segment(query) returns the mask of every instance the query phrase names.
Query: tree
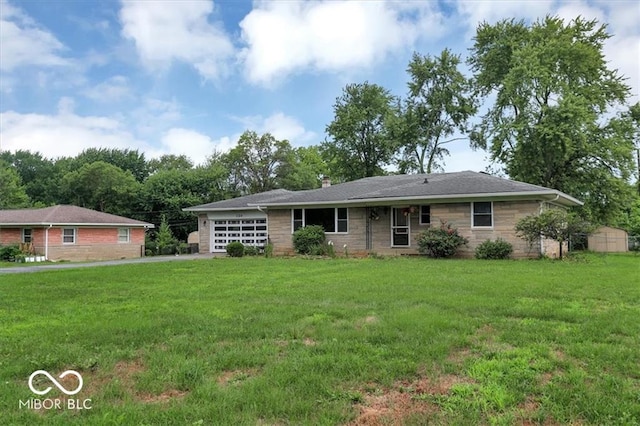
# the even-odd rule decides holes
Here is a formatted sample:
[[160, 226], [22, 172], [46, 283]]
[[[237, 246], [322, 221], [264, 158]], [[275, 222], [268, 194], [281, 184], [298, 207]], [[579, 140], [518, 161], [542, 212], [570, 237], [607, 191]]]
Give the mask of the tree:
[[31, 200], [32, 204], [41, 205], [48, 205], [55, 204], [59, 196], [60, 179], [62, 178], [62, 174], [53, 161], [44, 157], [38, 152], [33, 153], [26, 150], [18, 150], [13, 153], [7, 151], [0, 153], [0, 158], [13, 166], [13, 167], [20, 177], [24, 190]]
[[341, 96], [337, 98], [334, 107], [334, 120], [326, 127], [326, 132], [331, 139], [322, 144], [323, 155], [326, 161], [334, 167], [332, 174], [336, 179], [344, 181], [385, 174], [384, 167], [390, 164], [393, 157], [397, 150], [397, 144], [393, 141], [388, 128], [389, 121], [394, 113], [392, 106], [393, 98], [389, 91], [378, 85], [366, 82], [361, 84], [350, 84], [345, 87]]
[[292, 150], [290, 157], [283, 168], [278, 183], [279, 187], [291, 190], [301, 190], [312, 189], [320, 187], [323, 176], [327, 175], [329, 171], [327, 164], [323, 160], [318, 146], [310, 146], [308, 147], [299, 147]]
[[563, 255], [563, 244], [569, 241], [573, 238], [582, 237], [591, 232], [593, 228], [589, 223], [581, 219], [576, 215], [570, 213], [563, 209], [558, 209], [552, 208], [544, 211], [537, 215], [530, 215], [523, 218], [517, 222], [515, 227], [516, 235], [522, 238], [532, 246], [540, 241], [541, 237], [552, 239], [559, 243], [559, 258], [562, 259]]
[[192, 169], [194, 165], [192, 161], [185, 155], [166, 154], [156, 159], [152, 159], [148, 161], [148, 169], [150, 174], [163, 170], [188, 170]]
[[443, 157], [450, 154], [444, 145], [464, 138], [452, 136], [457, 132], [465, 133], [468, 119], [478, 110], [471, 92], [471, 82], [459, 71], [460, 57], [445, 48], [438, 57], [422, 56], [415, 52], [407, 70], [412, 79], [408, 84], [409, 92], [396, 122], [394, 133], [402, 148], [402, 156], [399, 162], [401, 172], [415, 171], [419, 173], [430, 173], [435, 170], [442, 170]]
[[287, 161], [291, 158], [292, 147], [287, 140], [276, 140], [269, 132], [259, 136], [255, 131], [245, 131], [241, 136], [236, 146], [227, 153], [220, 156], [222, 162], [230, 173], [229, 177], [231, 186], [237, 188], [241, 194], [249, 194], [267, 191], [278, 188], [278, 182], [283, 176], [288, 167]]
[[158, 227], [163, 217], [170, 224], [177, 238], [182, 241], [186, 241], [189, 233], [197, 229], [197, 218], [191, 213], [182, 211], [183, 208], [219, 200], [226, 198], [225, 183], [227, 177], [225, 169], [211, 167], [199, 167], [195, 169], [179, 169], [161, 170], [148, 177], [142, 185], [139, 200], [139, 213], [133, 215], [138, 219], [153, 223]]
[[132, 206], [139, 192], [139, 184], [130, 172], [121, 169], [111, 164], [100, 161], [83, 165], [79, 170], [67, 173], [62, 180], [62, 188], [64, 196], [63, 201], [79, 206], [119, 215], [130, 215]]
[[23, 208], [28, 206], [30, 200], [21, 183], [20, 176], [14, 168], [1, 159], [0, 160], [0, 209], [10, 209]]
[[137, 150], [110, 148], [87, 148], [75, 157], [74, 162], [74, 170], [79, 168], [86, 164], [102, 161], [116, 166], [125, 171], [129, 171], [135, 178], [138, 182], [142, 182], [149, 174], [149, 168], [144, 155]]
[[628, 196], [624, 183], [630, 176], [633, 163], [628, 118], [611, 114], [612, 108], [623, 105], [629, 94], [629, 89], [617, 72], [608, 68], [602, 52], [603, 44], [610, 36], [603, 25], [577, 17], [567, 24], [559, 18], [548, 17], [529, 26], [522, 21], [506, 20], [493, 25], [484, 23], [479, 26], [469, 60], [478, 92], [493, 99], [488, 111], [472, 134], [472, 145], [489, 150], [494, 161], [502, 163], [511, 178], [564, 191], [584, 200], [587, 216], [596, 222], [606, 222], [626, 204]]
[[633, 140], [635, 145], [636, 157], [636, 174], [637, 180], [636, 184], [637, 188], [637, 194], [640, 195], [640, 102], [638, 102], [630, 107], [628, 112], [628, 116], [631, 121], [632, 127]]
[[176, 252], [176, 247], [178, 243], [171, 230], [165, 216], [163, 214], [159, 228], [157, 232], [155, 241], [157, 249], [157, 254], [165, 255], [168, 254], [172, 254]]

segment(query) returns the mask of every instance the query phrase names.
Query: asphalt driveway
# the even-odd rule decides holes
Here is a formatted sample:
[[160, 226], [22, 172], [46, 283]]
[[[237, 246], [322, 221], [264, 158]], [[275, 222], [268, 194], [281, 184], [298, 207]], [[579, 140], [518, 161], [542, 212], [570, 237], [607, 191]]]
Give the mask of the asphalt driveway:
[[102, 261], [75, 263], [32, 263], [27, 266], [5, 267], [0, 269], [0, 275], [5, 274], [25, 273], [55, 270], [115, 265], [128, 264], [161, 262], [206, 259], [210, 259], [215, 256], [212, 254], [191, 254], [187, 255], [167, 256], [155, 256], [130, 259], [126, 259]]

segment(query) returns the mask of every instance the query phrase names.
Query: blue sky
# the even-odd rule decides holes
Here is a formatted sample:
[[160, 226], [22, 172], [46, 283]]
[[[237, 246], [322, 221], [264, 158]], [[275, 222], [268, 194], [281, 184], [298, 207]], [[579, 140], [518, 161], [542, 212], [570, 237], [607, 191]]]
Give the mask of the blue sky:
[[[406, 68], [413, 51], [437, 56], [445, 46], [465, 57], [478, 23], [510, 18], [533, 20], [552, 14], [569, 20], [579, 15], [606, 23], [613, 36], [605, 46], [605, 53], [612, 66], [628, 77], [635, 103], [640, 99], [640, 3], [634, 0], [548, 1], [472, 1], [452, 0], [430, 1], [254, 1], [162, 0], [119, 1], [49, 0], [30, 1], [0, 0], [0, 150], [35, 150], [47, 157], [72, 156], [89, 147], [140, 149], [149, 159], [167, 153], [188, 155], [197, 165], [215, 150], [222, 151], [232, 148], [242, 131], [249, 129], [288, 139], [295, 147], [319, 143], [325, 138], [324, 129], [333, 117], [332, 106], [346, 84], [365, 81], [380, 84], [399, 96], [406, 94]], [[487, 164], [485, 152], [470, 150], [466, 141], [450, 144], [451, 157], [446, 159], [445, 171], [482, 170]]]

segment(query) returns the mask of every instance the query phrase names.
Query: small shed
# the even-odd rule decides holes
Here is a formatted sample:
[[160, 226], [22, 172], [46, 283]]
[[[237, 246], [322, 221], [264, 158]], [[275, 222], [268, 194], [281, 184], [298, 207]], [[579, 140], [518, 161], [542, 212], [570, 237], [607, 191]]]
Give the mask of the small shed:
[[588, 249], [597, 252], [624, 252], [628, 251], [628, 235], [626, 231], [622, 229], [607, 226], [603, 226], [597, 229], [592, 234], [588, 236]]

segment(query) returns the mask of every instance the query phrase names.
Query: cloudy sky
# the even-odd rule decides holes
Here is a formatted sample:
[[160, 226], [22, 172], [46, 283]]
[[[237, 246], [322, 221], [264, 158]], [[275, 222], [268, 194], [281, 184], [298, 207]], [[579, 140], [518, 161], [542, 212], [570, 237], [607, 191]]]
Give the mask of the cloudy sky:
[[[200, 164], [215, 150], [223, 151], [232, 147], [243, 130], [250, 129], [288, 139], [295, 147], [319, 143], [325, 138], [324, 128], [333, 119], [332, 106], [346, 84], [367, 81], [382, 85], [398, 96], [406, 94], [407, 76], [405, 70], [413, 52], [436, 55], [445, 47], [465, 56], [479, 22], [513, 17], [530, 21], [549, 14], [571, 19], [579, 15], [606, 23], [613, 36], [604, 48], [611, 65], [627, 76], [637, 102], [640, 83], [640, 3], [635, 0], [515, 1], [483, 0], [305, 1], [183, 0], [95, 1], [73, 0], [0, 0], [0, 150], [35, 150], [47, 157], [72, 156], [89, 147], [129, 148], [143, 151], [149, 159], [166, 153], [187, 155]], [[446, 160], [446, 171], [481, 170], [487, 164], [484, 152], [472, 152], [464, 140], [451, 145], [452, 156]]]

